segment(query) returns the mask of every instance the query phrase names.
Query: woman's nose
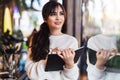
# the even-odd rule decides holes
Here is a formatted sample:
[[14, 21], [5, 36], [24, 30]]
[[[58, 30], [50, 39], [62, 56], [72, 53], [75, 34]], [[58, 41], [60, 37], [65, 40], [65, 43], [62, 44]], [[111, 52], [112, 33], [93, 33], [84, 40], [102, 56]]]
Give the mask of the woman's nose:
[[60, 19], [60, 15], [58, 13], [56, 16], [56, 19]]

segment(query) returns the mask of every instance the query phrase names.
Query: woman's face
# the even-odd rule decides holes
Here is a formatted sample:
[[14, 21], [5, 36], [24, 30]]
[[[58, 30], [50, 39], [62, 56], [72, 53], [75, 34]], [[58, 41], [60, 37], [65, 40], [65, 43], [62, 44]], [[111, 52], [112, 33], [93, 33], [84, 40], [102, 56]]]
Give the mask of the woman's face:
[[56, 7], [54, 11], [49, 15], [46, 21], [51, 31], [52, 30], [55, 30], [58, 29], [56, 30], [60, 29], [61, 30], [65, 20], [65, 18], [64, 14], [65, 16], [64, 12], [60, 6]]

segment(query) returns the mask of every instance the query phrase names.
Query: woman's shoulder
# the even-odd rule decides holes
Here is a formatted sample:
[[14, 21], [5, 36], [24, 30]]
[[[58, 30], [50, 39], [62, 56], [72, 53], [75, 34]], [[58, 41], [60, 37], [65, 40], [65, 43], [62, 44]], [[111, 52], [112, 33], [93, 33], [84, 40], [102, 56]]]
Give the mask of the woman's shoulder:
[[98, 40], [104, 37], [105, 36], [101, 34], [97, 34], [99, 35], [91, 36], [88, 40], [88, 42], [92, 42], [93, 41]]
[[102, 34], [96, 34], [98, 35], [91, 36], [89, 39], [99, 38], [103, 36]]
[[115, 40], [116, 39], [115, 36], [106, 35], [102, 34], [98, 34], [98, 35], [93, 36], [89, 38], [88, 42], [99, 41], [101, 41], [106, 40], [104, 41], [109, 40]]
[[87, 43], [87, 47], [93, 49], [94, 50], [98, 50], [96, 49], [100, 42], [103, 41], [101, 37], [104, 37], [100, 34], [93, 36], [89, 38]]

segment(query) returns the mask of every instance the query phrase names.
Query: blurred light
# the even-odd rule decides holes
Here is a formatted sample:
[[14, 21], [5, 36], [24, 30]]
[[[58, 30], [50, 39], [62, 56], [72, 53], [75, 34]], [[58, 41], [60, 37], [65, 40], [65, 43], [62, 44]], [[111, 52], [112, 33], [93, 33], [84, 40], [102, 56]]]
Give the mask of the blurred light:
[[14, 25], [14, 29], [17, 30], [19, 29], [19, 21], [20, 15], [18, 9], [17, 5], [16, 7], [15, 5], [14, 7], [13, 11], [14, 9], [13, 17], [15, 22]]
[[57, 0], [59, 3], [63, 4], [63, 0]]
[[25, 37], [24, 40], [25, 41], [29, 40]]
[[[33, 5], [34, 9], [40, 10], [41, 6], [41, 1], [39, 0], [39, 2], [36, 0], [33, 2]], [[40, 3], [40, 4], [39, 5], [39, 3]]]
[[14, 9], [13, 18], [20, 18], [20, 13], [19, 15], [18, 7], [16, 6], [14, 6], [14, 7], [13, 11]]
[[31, 4], [31, 0], [25, 0], [25, 3], [28, 5], [26, 6], [30, 8]]
[[4, 17], [4, 31], [5, 33], [8, 29], [10, 31], [10, 35], [12, 35], [12, 27], [11, 18], [10, 11], [8, 7], [5, 8]]

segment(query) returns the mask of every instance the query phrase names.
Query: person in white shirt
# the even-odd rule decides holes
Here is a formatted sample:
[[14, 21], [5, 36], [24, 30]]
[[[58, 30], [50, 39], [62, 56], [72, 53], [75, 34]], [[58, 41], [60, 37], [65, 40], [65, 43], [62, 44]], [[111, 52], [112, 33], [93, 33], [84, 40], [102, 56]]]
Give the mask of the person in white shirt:
[[[26, 72], [29, 79], [34, 80], [78, 80], [79, 76], [79, 69], [76, 62], [75, 64], [74, 61], [75, 54], [74, 50], [78, 49], [78, 42], [76, 38], [72, 36], [65, 34], [66, 30], [65, 32], [66, 29], [64, 25], [66, 14], [64, 7], [59, 3], [55, 1], [49, 1], [49, 2], [45, 4], [42, 11], [42, 15], [44, 20], [44, 23], [40, 26], [40, 30], [34, 34], [29, 45], [30, 45], [30, 48], [28, 50], [28, 55], [25, 68], [26, 68]], [[47, 57], [49, 53], [54, 53], [58, 55], [58, 56], [64, 60], [65, 64], [63, 67], [63, 70], [53, 71], [47, 71], [46, 73], [45, 69]]]

